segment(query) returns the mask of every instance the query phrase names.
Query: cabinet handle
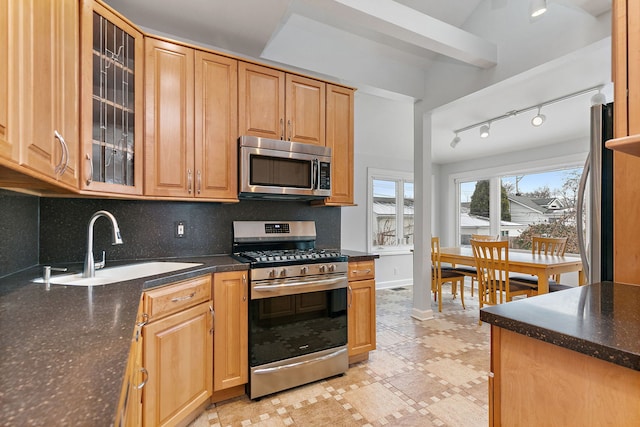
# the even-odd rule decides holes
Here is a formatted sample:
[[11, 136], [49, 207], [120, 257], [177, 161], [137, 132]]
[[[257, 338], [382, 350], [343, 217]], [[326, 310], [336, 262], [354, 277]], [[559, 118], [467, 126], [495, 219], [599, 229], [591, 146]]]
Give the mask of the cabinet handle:
[[188, 300], [194, 297], [196, 293], [195, 291], [191, 293], [191, 294], [180, 297], [176, 297], [171, 300], [173, 302], [178, 302]]
[[90, 156], [88, 155], [90, 154], [86, 154], [86, 160], [90, 161], [89, 162], [90, 168], [90, 172], [89, 176], [86, 181], [86, 185], [89, 186], [93, 181], [93, 164]]
[[212, 322], [212, 326], [210, 330], [210, 333], [214, 333], [215, 329], [215, 312], [212, 305], [211, 307], [210, 305], [209, 309], [211, 314]]
[[201, 192], [202, 181], [201, 176], [201, 171], [199, 170], [197, 170], [197, 194], [200, 194]]
[[139, 327], [142, 327], [146, 325], [148, 323], [148, 319], [149, 317], [147, 313], [142, 313], [142, 321], [137, 323], [138, 328]]
[[283, 140], [285, 139], [284, 120], [283, 118], [282, 118], [280, 118], [280, 126], [281, 132], [280, 139]]
[[351, 285], [348, 285], [348, 308], [350, 308], [352, 304], [353, 297], [353, 293]]
[[143, 388], [146, 384], [148, 382], [149, 376], [148, 372], [144, 367], [140, 367], [139, 371], [144, 375], [143, 380], [140, 384], [135, 387], [139, 390]]
[[292, 125], [291, 120], [288, 120], [288, 131], [289, 137], [288, 135], [288, 140], [291, 141], [292, 135]]
[[367, 274], [371, 273], [371, 269], [367, 269], [365, 270], [352, 270], [353, 275], [357, 275], [363, 273], [363, 274]]
[[247, 299], [247, 281], [246, 276], [244, 273], [242, 276], [243, 288], [244, 290], [243, 301], [246, 301]]
[[69, 160], [69, 155], [67, 145], [64, 139], [60, 133], [56, 130], [54, 130], [54, 134], [55, 138], [59, 141], [61, 148], [61, 155], [60, 162], [56, 165], [55, 170], [56, 175], [61, 176], [64, 174], [68, 166]]
[[192, 173], [191, 169], [188, 169], [188, 193], [191, 194], [192, 192]]

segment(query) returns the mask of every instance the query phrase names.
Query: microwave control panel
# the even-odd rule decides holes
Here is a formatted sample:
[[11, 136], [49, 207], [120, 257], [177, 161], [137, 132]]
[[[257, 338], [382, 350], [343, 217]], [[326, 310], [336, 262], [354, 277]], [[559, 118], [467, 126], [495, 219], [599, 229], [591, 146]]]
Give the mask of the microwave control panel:
[[331, 190], [330, 180], [331, 182], [330, 175], [331, 175], [330, 170], [330, 162], [319, 162], [319, 189], [326, 190]]

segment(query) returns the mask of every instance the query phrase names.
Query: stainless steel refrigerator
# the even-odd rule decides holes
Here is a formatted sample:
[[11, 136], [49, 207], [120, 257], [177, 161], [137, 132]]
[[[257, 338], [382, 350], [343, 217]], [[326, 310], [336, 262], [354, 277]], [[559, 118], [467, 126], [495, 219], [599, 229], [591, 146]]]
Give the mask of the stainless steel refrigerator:
[[605, 147], [605, 142], [613, 137], [613, 103], [595, 105], [591, 107], [591, 122], [590, 141], [591, 147], [580, 182], [577, 206], [577, 215], [578, 237], [583, 266], [588, 283], [613, 280], [613, 152]]

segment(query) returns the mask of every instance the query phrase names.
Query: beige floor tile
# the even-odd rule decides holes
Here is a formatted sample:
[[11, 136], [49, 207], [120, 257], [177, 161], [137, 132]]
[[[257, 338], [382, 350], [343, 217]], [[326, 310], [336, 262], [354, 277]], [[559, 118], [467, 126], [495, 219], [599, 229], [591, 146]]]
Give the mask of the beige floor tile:
[[379, 383], [374, 383], [358, 389], [346, 392], [343, 396], [345, 404], [349, 404], [360, 414], [369, 421], [375, 421], [399, 411], [408, 410], [408, 405], [403, 400], [381, 384]]
[[427, 363], [424, 368], [427, 371], [431, 373], [453, 385], [458, 386], [472, 381], [482, 376], [484, 374], [477, 370], [468, 367], [451, 359], [443, 359], [438, 361]]
[[427, 410], [448, 426], [453, 427], [482, 426], [488, 425], [488, 412], [484, 410], [469, 400], [459, 395], [454, 395], [450, 397], [439, 401], [429, 406]]

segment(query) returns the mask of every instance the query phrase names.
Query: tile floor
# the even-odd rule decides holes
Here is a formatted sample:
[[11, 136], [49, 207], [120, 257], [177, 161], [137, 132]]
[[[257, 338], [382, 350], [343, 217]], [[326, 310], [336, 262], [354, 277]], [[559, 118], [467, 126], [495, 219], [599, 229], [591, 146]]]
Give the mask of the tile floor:
[[458, 299], [453, 300], [450, 294], [443, 290], [443, 312], [437, 313], [437, 304], [432, 302], [435, 319], [421, 322], [410, 318], [412, 291], [410, 286], [393, 290], [378, 290], [377, 295], [377, 350], [370, 352], [370, 360], [352, 365], [344, 376], [332, 378], [271, 395], [255, 402], [243, 397], [213, 405], [189, 427], [267, 426], [486, 426], [488, 422], [487, 374], [489, 367], [489, 324], [478, 325], [478, 301], [465, 292], [467, 309], [463, 310]]

